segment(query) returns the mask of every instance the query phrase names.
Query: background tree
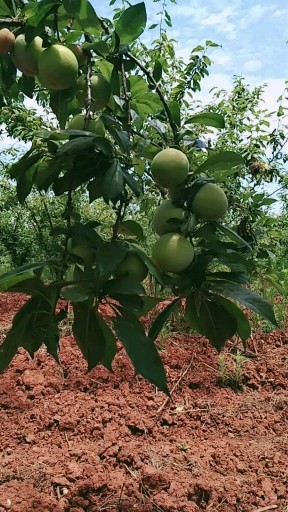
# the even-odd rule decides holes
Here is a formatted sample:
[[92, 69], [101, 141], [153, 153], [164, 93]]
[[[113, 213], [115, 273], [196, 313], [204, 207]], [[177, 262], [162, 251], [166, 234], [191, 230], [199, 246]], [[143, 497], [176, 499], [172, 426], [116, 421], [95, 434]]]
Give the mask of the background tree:
[[[247, 169], [268, 145], [268, 140], [255, 152], [257, 134], [267, 119], [257, 112], [257, 93], [250, 93], [241, 82], [236, 84], [231, 98], [218, 94], [218, 103], [204, 108], [194, 100], [211, 63], [207, 53], [215, 43], [210, 41], [193, 49], [188, 63], [175, 58], [174, 41], [168, 38], [165, 27], [172, 23], [164, 3], [160, 13], [159, 37], [147, 48], [139, 39], [146, 27], [147, 16], [144, 2], [116, 10], [113, 20], [103, 19], [88, 1], [50, 0], [19, 2], [5, 0], [0, 3], [1, 26], [12, 29], [16, 39], [8, 52], [2, 52], [0, 63], [2, 115], [9, 134], [30, 142], [28, 150], [8, 168], [7, 192], [15, 187], [18, 201], [38, 238], [38, 260], [13, 269], [0, 277], [0, 289], [9, 292], [22, 292], [30, 296], [14, 318], [12, 327], [0, 349], [0, 369], [5, 369], [21, 345], [32, 355], [44, 342], [49, 353], [58, 360], [59, 324], [68, 309], [56, 310], [59, 298], [69, 300], [74, 310], [73, 333], [90, 369], [100, 362], [110, 370], [116, 351], [116, 339], [123, 344], [137, 372], [168, 393], [165, 372], [154, 341], [172, 312], [180, 310], [185, 299], [185, 320], [192, 329], [206, 336], [220, 351], [226, 340], [237, 333], [244, 343], [250, 335], [249, 321], [240, 308], [239, 302], [275, 324], [273, 309], [268, 301], [247, 287], [255, 270], [254, 238], [247, 239], [247, 232], [230, 229], [238, 222], [236, 202], [243, 199]], [[147, 296], [144, 279], [147, 272], [173, 297], [146, 332], [139, 318], [164, 298]], [[238, 133], [243, 133], [240, 113], [234, 121], [230, 110], [243, 106], [243, 101], [253, 109], [260, 128], [256, 134], [246, 127], [250, 138], [248, 155], [246, 137], [239, 143]], [[49, 114], [43, 119], [29, 114], [21, 104], [25, 96], [35, 99]], [[100, 304], [109, 304], [115, 313], [110, 323], [101, 316]], [[162, 211], [156, 233], [152, 232], [155, 206], [161, 203]], [[268, 204], [264, 197], [253, 205], [259, 211]], [[11, 262], [18, 265], [21, 261], [10, 250]], [[174, 217], [174, 209], [183, 210], [183, 218]], [[5, 236], [1, 244], [7, 248], [9, 244]], [[249, 111], [242, 108], [242, 121]], [[237, 175], [237, 197], [233, 191]], [[11, 115], [14, 108], [18, 109], [14, 120]], [[230, 209], [222, 223], [228, 205], [228, 197]]]

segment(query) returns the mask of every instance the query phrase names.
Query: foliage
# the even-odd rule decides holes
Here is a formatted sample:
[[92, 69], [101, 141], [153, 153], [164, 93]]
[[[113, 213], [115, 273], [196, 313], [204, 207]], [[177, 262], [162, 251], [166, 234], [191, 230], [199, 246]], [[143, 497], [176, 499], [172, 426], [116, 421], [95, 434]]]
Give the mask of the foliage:
[[[0, 367], [4, 371], [21, 345], [33, 356], [43, 342], [51, 355], [58, 361], [59, 323], [67, 313], [67, 308], [57, 309], [59, 298], [71, 302], [74, 314], [73, 331], [78, 346], [87, 361], [89, 370], [99, 363], [110, 369], [116, 352], [116, 340], [122, 343], [137, 372], [168, 394], [164, 368], [154, 342], [170, 316], [185, 302], [185, 319], [191, 329], [206, 336], [219, 352], [227, 339], [238, 333], [244, 344], [250, 334], [249, 323], [240, 306], [248, 307], [269, 322], [277, 324], [272, 307], [264, 297], [252, 291], [249, 285], [259, 257], [253, 250], [254, 242], [240, 226], [236, 203], [242, 199], [247, 167], [264, 152], [265, 142], [257, 152], [256, 140], [262, 125], [251, 135], [247, 150], [247, 139], [239, 141], [239, 133], [243, 131], [243, 110], [233, 121], [233, 107], [236, 113], [241, 103], [248, 101], [257, 117], [257, 96], [245, 98], [248, 93], [241, 81], [235, 84], [233, 99], [219, 96], [209, 109], [191, 102], [206, 76], [211, 62], [207, 54], [216, 44], [208, 40], [204, 45], [192, 49], [188, 64], [175, 56], [175, 41], [169, 39], [165, 28], [172, 24], [165, 6], [160, 12], [159, 35], [148, 49], [139, 38], [148, 24], [144, 2], [115, 9], [113, 20], [102, 19], [89, 1], [49, 0], [16, 2], [5, 1], [0, 4], [1, 25], [13, 28], [16, 34], [25, 33], [27, 45], [37, 36], [42, 37], [44, 49], [53, 44], [80, 44], [87, 58], [79, 70], [86, 87], [84, 103], [75, 83], [69, 90], [45, 90], [36, 77], [26, 77], [17, 70], [11, 53], [0, 57], [0, 73], [2, 116], [8, 134], [31, 143], [26, 152], [8, 167], [7, 198], [13, 205], [13, 216], [7, 223], [1, 243], [9, 252], [14, 269], [0, 276], [0, 291], [25, 293], [29, 298], [15, 316], [12, 327], [0, 349]], [[191, 169], [185, 184], [185, 198], [181, 203], [188, 215], [180, 233], [195, 246], [195, 258], [189, 267], [176, 274], [160, 272], [150, 256], [155, 235], [151, 231], [151, 210], [168, 193], [153, 181], [150, 169], [153, 158], [160, 149], [175, 147], [186, 153]], [[170, 298], [147, 332], [139, 319], [161, 301], [160, 297], [149, 297], [141, 283], [131, 277], [117, 276], [117, 269], [129, 251], [134, 251], [143, 260], [153, 278]], [[218, 182], [228, 195], [230, 210], [223, 223], [220, 219], [212, 222], [200, 221], [193, 213], [193, 200], [199, 189], [208, 182]], [[91, 82], [92, 73], [100, 73], [109, 81], [112, 93], [107, 104], [97, 115], [105, 125], [105, 135], [98, 135], [87, 130], [69, 130], [67, 126], [72, 116], [84, 111], [88, 123], [94, 111]], [[264, 195], [255, 199], [253, 188], [259, 182], [255, 179], [246, 200], [256, 220], [263, 217], [263, 208], [270, 203]], [[44, 122], [20, 103], [25, 97], [34, 98], [49, 114]], [[11, 233], [19, 233], [17, 220], [25, 211], [27, 230], [18, 243], [21, 250], [17, 252]], [[283, 139], [279, 128], [269, 142], [278, 153]], [[71, 242], [89, 254], [88, 260], [70, 252]], [[110, 323], [100, 314], [103, 303], [114, 310]], [[35, 227], [39, 234], [37, 251], [31, 241]], [[14, 121], [10, 115], [14, 107], [17, 111]], [[29, 262], [21, 257], [23, 248]], [[239, 224], [235, 232], [235, 219]], [[245, 128], [251, 134], [251, 126]]]

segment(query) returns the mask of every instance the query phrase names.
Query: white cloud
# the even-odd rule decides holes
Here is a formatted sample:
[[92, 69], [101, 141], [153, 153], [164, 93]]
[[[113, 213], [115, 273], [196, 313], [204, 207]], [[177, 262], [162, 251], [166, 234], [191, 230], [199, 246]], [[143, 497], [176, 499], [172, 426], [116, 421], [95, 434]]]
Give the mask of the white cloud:
[[259, 59], [250, 59], [244, 63], [242, 70], [245, 73], [252, 73], [261, 69], [264, 67], [264, 62]]
[[272, 14], [273, 14], [274, 7], [270, 5], [257, 4], [253, 6], [245, 11], [245, 14], [241, 16], [240, 27], [246, 29], [254, 23], [259, 20], [265, 16]]

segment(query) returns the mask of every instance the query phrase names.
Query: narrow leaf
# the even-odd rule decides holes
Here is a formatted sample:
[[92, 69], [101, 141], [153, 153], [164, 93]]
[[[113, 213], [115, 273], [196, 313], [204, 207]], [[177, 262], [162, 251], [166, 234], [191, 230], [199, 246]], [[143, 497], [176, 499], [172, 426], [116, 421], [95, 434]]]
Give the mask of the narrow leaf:
[[237, 305], [231, 301], [221, 296], [212, 294], [213, 298], [216, 302], [222, 306], [236, 319], [237, 325], [237, 332], [243, 343], [250, 337], [251, 333], [251, 328], [248, 319], [241, 309]]
[[181, 307], [181, 300], [178, 298], [176, 298], [162, 310], [159, 314], [155, 319], [150, 327], [148, 335], [151, 340], [156, 340], [164, 325], [169, 318], [171, 314]]
[[99, 328], [99, 324], [98, 317], [93, 309], [86, 304], [74, 303], [73, 306], [74, 314], [73, 333], [80, 349], [88, 364], [88, 371], [95, 367], [101, 360], [105, 353], [105, 339], [102, 332]]
[[236, 283], [222, 281], [220, 282], [216, 282], [210, 283], [210, 289], [217, 292], [222, 295], [227, 296], [234, 299], [253, 311], [267, 320], [273, 324], [277, 326], [277, 323], [273, 309], [273, 307], [269, 301], [260, 295], [255, 292]]
[[129, 44], [136, 40], [143, 32], [146, 26], [147, 21], [147, 17], [146, 10], [144, 2], [142, 2], [129, 7], [120, 15], [116, 23], [115, 28], [117, 33], [120, 38], [121, 44]]
[[117, 316], [113, 321], [115, 330], [118, 337], [123, 344], [128, 355], [131, 360], [136, 371], [151, 383], [157, 386], [160, 390], [169, 395], [164, 367], [156, 347], [152, 340], [146, 336], [141, 323], [136, 316], [123, 309], [123, 317]]
[[225, 121], [222, 115], [215, 113], [204, 112], [204, 113], [197, 114], [193, 116], [188, 118], [185, 124], [189, 124], [191, 123], [195, 124], [199, 124], [207, 126], [211, 126], [220, 129], [225, 128]]
[[214, 155], [210, 157], [203, 163], [197, 168], [197, 173], [201, 173], [208, 170], [213, 171], [218, 171], [230, 170], [235, 168], [244, 164], [244, 160], [242, 156], [236, 152], [230, 151], [224, 151]]

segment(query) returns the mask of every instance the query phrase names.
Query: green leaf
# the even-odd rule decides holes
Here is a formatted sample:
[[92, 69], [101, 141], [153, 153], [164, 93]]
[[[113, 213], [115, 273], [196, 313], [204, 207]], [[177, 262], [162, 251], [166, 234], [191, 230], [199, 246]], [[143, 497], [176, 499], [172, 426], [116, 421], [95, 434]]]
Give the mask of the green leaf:
[[223, 348], [225, 342], [235, 334], [237, 330], [237, 321], [228, 309], [224, 309], [223, 305], [219, 304], [213, 299], [202, 296], [199, 311], [197, 311], [196, 303], [191, 300], [186, 304], [185, 318], [189, 326], [190, 325], [201, 334], [208, 338], [212, 345], [219, 351]]
[[98, 321], [98, 327], [102, 334], [105, 341], [105, 350], [100, 363], [110, 371], [112, 371], [112, 362], [116, 354], [117, 350], [117, 343], [116, 338], [114, 334], [103, 318], [99, 313], [96, 313]]
[[4, 1], [5, 0], [0, 0], [0, 16], [13, 16], [13, 13], [8, 7]]
[[6, 278], [5, 275], [0, 276], [0, 291], [2, 292], [6, 291], [11, 287], [23, 281], [31, 279], [34, 275], [33, 272], [26, 272], [28, 273], [24, 273], [17, 275], [6, 275]]
[[55, 91], [50, 91], [50, 106], [53, 112], [56, 116], [59, 123], [61, 129], [65, 129], [66, 122], [69, 116], [72, 112], [69, 103], [74, 97], [74, 91], [71, 89], [65, 89], [67, 90]]
[[22, 344], [23, 340], [23, 336], [30, 317], [25, 316], [21, 321], [16, 324], [12, 325], [12, 326], [3, 342], [0, 346], [0, 373], [3, 373], [10, 364], [18, 349]]
[[222, 279], [226, 281], [230, 281], [235, 282], [241, 284], [248, 284], [249, 282], [247, 275], [241, 272], [223, 271], [217, 271], [219, 272], [215, 272], [207, 273], [206, 276], [207, 280], [210, 281], [218, 279]]
[[197, 168], [197, 174], [208, 170], [211, 171], [216, 171], [233, 170], [234, 173], [234, 168], [239, 166], [244, 165], [244, 161], [243, 157], [239, 154], [233, 151], [224, 151], [214, 155], [210, 157], [203, 163]]
[[34, 166], [40, 159], [42, 157], [41, 153], [32, 153], [31, 155], [31, 151], [30, 149], [27, 153], [14, 164], [12, 164], [8, 171], [11, 178], [15, 179], [22, 175], [27, 170]]
[[103, 185], [103, 196], [104, 200], [108, 201], [118, 197], [122, 193], [124, 185], [124, 178], [121, 165], [119, 159], [114, 159], [105, 174]]
[[181, 123], [180, 110], [180, 106], [178, 102], [176, 101], [169, 101], [168, 104], [169, 109], [172, 116], [172, 118], [177, 127], [180, 127]]
[[30, 194], [33, 184], [34, 177], [37, 169], [37, 165], [35, 163], [35, 165], [26, 170], [25, 172], [18, 177], [17, 182], [16, 190], [17, 192], [17, 196], [20, 203], [23, 204], [28, 195]]
[[225, 128], [225, 121], [222, 115], [215, 113], [204, 112], [204, 113], [197, 114], [190, 117], [186, 120], [185, 124], [189, 124], [191, 123], [196, 124], [200, 124], [206, 126], [211, 126], [220, 129]]
[[76, 283], [63, 287], [61, 293], [63, 299], [76, 303], [81, 302], [83, 302], [90, 299], [93, 292], [92, 287], [88, 285], [90, 284], [83, 283], [79, 282], [81, 283]]
[[145, 289], [141, 283], [131, 277], [127, 276], [122, 276], [115, 278], [108, 281], [103, 289], [103, 294], [108, 295], [116, 293], [119, 294], [134, 294], [145, 295]]
[[198, 315], [200, 306], [200, 302], [198, 305], [198, 296], [201, 295], [197, 292], [192, 293], [194, 294], [189, 295], [186, 299], [184, 318], [188, 326], [194, 331], [200, 333], [202, 329], [200, 320]]
[[137, 373], [141, 375], [150, 382], [158, 387], [160, 390], [169, 395], [164, 367], [154, 342], [150, 338], [146, 336], [142, 325], [136, 316], [122, 308], [123, 317], [118, 316], [113, 319], [114, 328], [119, 339], [122, 343]]
[[119, 224], [118, 229], [118, 234], [122, 234], [126, 237], [136, 237], [140, 239], [140, 240], [144, 240], [144, 234], [142, 226], [137, 222], [133, 220], [129, 219]]
[[138, 317], [142, 315], [143, 307], [143, 298], [146, 296], [141, 296], [133, 294], [113, 293], [111, 293], [110, 297], [114, 300], [118, 302], [119, 304], [125, 308], [126, 308]]
[[231, 252], [224, 253], [218, 252], [219, 253], [213, 252], [215, 256], [219, 262], [224, 264], [229, 267], [232, 271], [237, 272], [243, 272], [241, 273], [250, 272], [251, 270], [251, 265], [250, 263], [245, 257], [238, 253], [233, 251], [229, 251]]
[[152, 92], [147, 92], [141, 96], [139, 95], [136, 99], [132, 99], [131, 104], [131, 108], [135, 110], [135, 111], [139, 116], [144, 121], [149, 114], [154, 114], [159, 113], [162, 109], [162, 104], [160, 99], [158, 95]]
[[131, 149], [132, 144], [130, 140], [130, 138], [127, 132], [118, 130], [112, 126], [108, 128], [109, 133], [111, 134], [115, 141], [124, 152], [124, 153], [128, 153]]
[[46, 260], [45, 262], [28, 264], [21, 267], [19, 267], [1, 275], [0, 276], [0, 291], [5, 291], [12, 287], [21, 282], [35, 277], [34, 270], [38, 270], [44, 268], [48, 263]]
[[26, 11], [27, 21], [27, 25], [34, 28], [41, 26], [45, 21], [49, 14], [57, 11], [57, 9], [60, 5], [59, 0], [41, 0], [35, 7], [34, 15], [33, 13], [33, 9]]
[[99, 316], [88, 304], [74, 303], [73, 308], [74, 314], [73, 331], [77, 344], [86, 360], [88, 364], [88, 371], [94, 368], [101, 360], [104, 356], [105, 352], [105, 338], [101, 329], [99, 329]]
[[135, 76], [130, 76], [128, 80], [127, 80], [130, 86], [129, 88], [130, 90], [130, 94], [132, 95], [132, 99], [136, 100], [138, 97], [142, 97], [144, 94], [148, 92], [148, 84], [141, 76], [137, 75]]
[[231, 301], [221, 296], [212, 294], [213, 298], [216, 302], [222, 306], [236, 319], [237, 325], [237, 332], [243, 343], [251, 336], [251, 328], [248, 319], [241, 309], [235, 304]]
[[73, 16], [80, 15], [81, 10], [83, 11], [87, 6], [87, 0], [63, 0], [63, 4], [64, 8], [69, 16]]
[[99, 275], [101, 279], [110, 277], [122, 261], [124, 258], [128, 250], [128, 245], [120, 241], [114, 241], [112, 242], [106, 242], [99, 247], [96, 254], [96, 268]]
[[[39, 349], [43, 342], [45, 343], [50, 354], [58, 361], [58, 356], [57, 352], [59, 339], [58, 328], [58, 321], [54, 314], [54, 308], [55, 300], [53, 305], [50, 304], [50, 300], [45, 300], [48, 298], [36, 297], [31, 297], [17, 312], [12, 321], [12, 327], [0, 348], [0, 371], [4, 371], [16, 353], [17, 349], [21, 346], [27, 351], [32, 358], [35, 352]], [[55, 294], [53, 290], [54, 298], [55, 299]]]
[[148, 336], [152, 341], [156, 340], [164, 325], [172, 313], [179, 309], [181, 305], [181, 301], [179, 298], [175, 299], [163, 309], [155, 319], [152, 324], [149, 330]]
[[154, 65], [153, 73], [153, 77], [156, 82], [159, 82], [161, 80], [163, 71], [162, 65], [160, 61], [156, 59]]
[[120, 15], [115, 25], [115, 30], [120, 38], [121, 44], [129, 44], [136, 40], [143, 32], [146, 26], [147, 21], [147, 17], [146, 10], [144, 2], [142, 2], [129, 7]]
[[239, 302], [243, 305], [250, 309], [267, 320], [273, 324], [277, 326], [277, 323], [271, 303], [266, 299], [260, 295], [255, 292], [236, 283], [222, 281], [220, 282], [216, 282], [210, 283], [210, 289], [219, 293], [222, 295], [227, 296]]
[[33, 95], [35, 87], [35, 78], [33, 77], [29, 77], [23, 74], [22, 75], [19, 79], [18, 84], [20, 89], [24, 94], [30, 98], [33, 98]]
[[[75, 16], [82, 30], [97, 37], [102, 29], [99, 19], [91, 3], [86, 0], [82, 0], [81, 2], [77, 1], [80, 7], [78, 11]], [[74, 0], [69, 3], [75, 3]]]
[[243, 245], [249, 249], [249, 252], [253, 251], [252, 250], [251, 246], [241, 237], [234, 231], [227, 226], [225, 226], [219, 223], [216, 223], [217, 228], [221, 231], [232, 240], [236, 242], [238, 245], [243, 246]]
[[39, 163], [33, 180], [38, 189], [41, 190], [47, 191], [49, 187], [54, 181], [60, 173], [59, 163], [56, 158], [43, 158]]
[[129, 187], [135, 195], [137, 197], [139, 197], [141, 194], [141, 190], [139, 185], [135, 178], [129, 172], [125, 170], [122, 170], [125, 182]]

